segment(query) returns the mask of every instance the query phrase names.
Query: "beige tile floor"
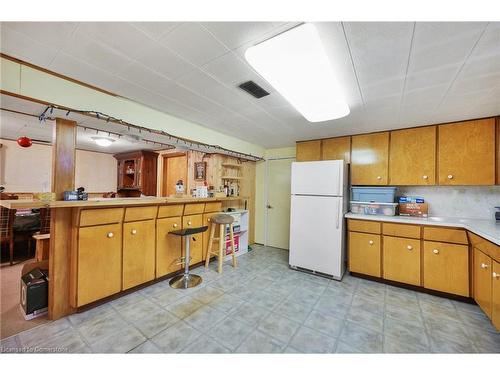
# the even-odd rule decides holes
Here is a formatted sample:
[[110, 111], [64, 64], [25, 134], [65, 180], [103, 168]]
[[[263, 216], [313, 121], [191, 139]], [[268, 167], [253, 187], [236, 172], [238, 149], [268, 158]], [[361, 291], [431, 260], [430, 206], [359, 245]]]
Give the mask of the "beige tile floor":
[[355, 278], [348, 275], [340, 282], [329, 280], [288, 269], [288, 251], [256, 246], [253, 251], [238, 258], [239, 264], [235, 270], [227, 263], [221, 276], [215, 272], [215, 263], [208, 271], [198, 267], [194, 272], [203, 276], [203, 283], [199, 287], [182, 291], [171, 289], [167, 282], [161, 282], [98, 307], [21, 333], [1, 341], [1, 348], [5, 352], [17, 347], [29, 351], [91, 353], [115, 352], [122, 353], [322, 353], [453, 353], [500, 352], [500, 335], [477, 306]]

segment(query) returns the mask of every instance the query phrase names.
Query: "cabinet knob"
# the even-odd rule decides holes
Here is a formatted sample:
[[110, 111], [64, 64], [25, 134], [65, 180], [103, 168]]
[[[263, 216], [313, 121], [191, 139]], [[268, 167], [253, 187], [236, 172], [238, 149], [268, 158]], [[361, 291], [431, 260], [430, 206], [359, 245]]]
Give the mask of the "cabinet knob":
[[209, 222], [212, 220], [209, 218], [206, 220]]
[[382, 177], [381, 176], [377, 176], [377, 180], [381, 180]]
[[429, 176], [425, 175], [421, 177], [425, 180], [429, 179], [428, 178], [428, 177]]
[[407, 248], [408, 250], [412, 250], [414, 248], [410, 245], [408, 245]]
[[190, 221], [188, 221], [187, 224], [189, 226], [191, 226], [192, 222]]
[[372, 241], [371, 239], [369, 242], [369, 245], [373, 245], [374, 243], [373, 239]]
[[492, 273], [493, 278], [497, 279], [500, 278], [500, 274], [495, 272]]
[[137, 231], [136, 229], [132, 229], [131, 232], [132, 235], [134, 235], [138, 232]]
[[175, 222], [173, 225], [174, 229], [175, 228], [178, 226]]
[[480, 267], [483, 269], [487, 269], [488, 267], [488, 265], [484, 263], [481, 263]]
[[435, 254], [439, 254], [439, 250], [438, 249], [434, 249], [433, 252]]
[[110, 238], [114, 237], [114, 233], [112, 232], [108, 232], [107, 235], [108, 238]]
[[452, 176], [451, 174], [446, 177], [451, 180], [452, 178], [453, 180], [453, 174]]

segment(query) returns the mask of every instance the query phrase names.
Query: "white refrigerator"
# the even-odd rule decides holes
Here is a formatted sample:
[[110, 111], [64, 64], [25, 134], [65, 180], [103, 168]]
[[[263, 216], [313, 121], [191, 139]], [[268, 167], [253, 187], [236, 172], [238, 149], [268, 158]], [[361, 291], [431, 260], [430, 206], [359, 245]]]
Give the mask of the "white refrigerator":
[[348, 177], [346, 163], [342, 160], [334, 160], [332, 161], [297, 162], [292, 163], [291, 178], [291, 196], [289, 265], [293, 268], [341, 280], [345, 270], [345, 223], [344, 216], [348, 208]]

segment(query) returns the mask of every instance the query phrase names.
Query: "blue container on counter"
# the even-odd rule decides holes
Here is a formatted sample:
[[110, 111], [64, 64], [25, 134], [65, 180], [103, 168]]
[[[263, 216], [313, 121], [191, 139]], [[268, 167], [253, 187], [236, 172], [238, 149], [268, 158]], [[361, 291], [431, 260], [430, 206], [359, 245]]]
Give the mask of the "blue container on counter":
[[366, 202], [389, 203], [394, 203], [397, 187], [351, 187], [352, 201]]

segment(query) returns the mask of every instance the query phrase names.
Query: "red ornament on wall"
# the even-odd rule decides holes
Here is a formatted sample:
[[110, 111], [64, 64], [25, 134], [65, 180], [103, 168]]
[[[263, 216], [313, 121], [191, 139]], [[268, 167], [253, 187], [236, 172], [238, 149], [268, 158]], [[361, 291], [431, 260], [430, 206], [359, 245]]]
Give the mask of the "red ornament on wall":
[[32, 139], [28, 137], [24, 136], [23, 137], [19, 137], [17, 140], [18, 145], [26, 148], [31, 146], [32, 144]]

